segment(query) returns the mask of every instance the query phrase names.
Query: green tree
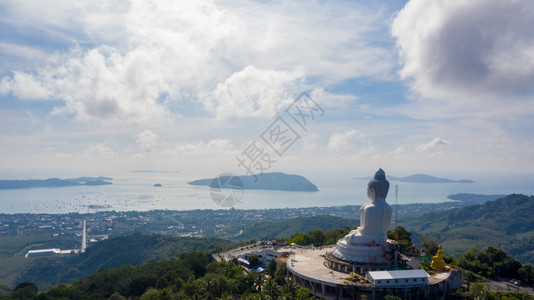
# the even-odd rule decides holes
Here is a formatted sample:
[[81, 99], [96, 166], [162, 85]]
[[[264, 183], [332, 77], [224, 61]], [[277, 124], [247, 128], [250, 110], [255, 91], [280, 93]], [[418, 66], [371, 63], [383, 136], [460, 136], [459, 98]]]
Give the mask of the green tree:
[[518, 274], [519, 274], [521, 280], [526, 283], [530, 284], [534, 283], [534, 266], [530, 264], [525, 264], [518, 270]]
[[120, 295], [120, 293], [116, 291], [109, 297], [109, 300], [126, 300], [126, 298], [124, 296]]
[[278, 299], [279, 295], [279, 287], [276, 282], [273, 278], [268, 278], [265, 283], [264, 290], [265, 294], [269, 296], [272, 299]]
[[474, 283], [470, 285], [468, 294], [474, 299], [485, 299], [488, 289], [484, 284], [480, 283]]
[[389, 239], [392, 239], [398, 242], [400, 247], [400, 252], [406, 255], [414, 255], [416, 250], [414, 246], [413, 245], [411, 238], [411, 233], [401, 226], [397, 226], [393, 231], [388, 231], [387, 234]]
[[248, 260], [251, 268], [254, 268], [259, 266], [261, 262], [260, 263], [260, 259], [257, 255], [254, 255], [250, 256]]
[[424, 251], [426, 256], [429, 256], [436, 255], [437, 251], [438, 251], [439, 245], [434, 238], [429, 237], [422, 235], [421, 235], [419, 239], [422, 242], [423, 250]]
[[277, 264], [276, 259], [271, 259], [268, 264], [266, 269], [266, 273], [272, 277], [274, 277], [275, 272], [277, 267]]
[[160, 291], [154, 288], [151, 288], [149, 289], [141, 295], [140, 299], [143, 300], [158, 300], [160, 295]]
[[312, 244], [316, 246], [320, 246], [323, 245], [326, 239], [325, 233], [322, 230], [318, 229], [314, 229], [316, 230], [312, 230], [309, 234], [310, 238], [310, 244]]
[[289, 278], [284, 285], [282, 289], [285, 297], [291, 299], [296, 299], [298, 290], [299, 288], [297, 284], [291, 279], [293, 278]]
[[37, 286], [33, 283], [29, 282], [21, 282], [23, 283], [19, 283], [11, 293], [11, 297], [15, 299], [19, 299], [23, 300], [30, 299], [36, 294], [38, 290]]
[[331, 229], [326, 231], [325, 234], [326, 239], [324, 243], [325, 245], [329, 245], [334, 244], [340, 239], [346, 235], [350, 232], [350, 228], [347, 227], [343, 229]]
[[277, 264], [277, 269], [276, 269], [274, 278], [277, 284], [280, 285], [284, 285], [286, 281], [286, 279], [287, 269], [286, 264]]
[[296, 234], [288, 240], [289, 245], [290, 244], [293, 243], [303, 246], [311, 244], [311, 237], [309, 234], [303, 233], [298, 233]]
[[302, 287], [297, 289], [296, 299], [307, 299], [311, 298], [311, 296], [309, 290], [306, 288], [302, 288]]
[[77, 285], [71, 284], [67, 284], [69, 285], [61, 285], [50, 289], [45, 293], [53, 299], [62, 299], [60, 298], [69, 299], [80, 299], [83, 292]]
[[397, 226], [393, 231], [388, 231], [387, 234], [389, 239], [392, 239], [397, 241], [404, 240], [408, 241], [411, 245], [411, 233], [401, 226]]

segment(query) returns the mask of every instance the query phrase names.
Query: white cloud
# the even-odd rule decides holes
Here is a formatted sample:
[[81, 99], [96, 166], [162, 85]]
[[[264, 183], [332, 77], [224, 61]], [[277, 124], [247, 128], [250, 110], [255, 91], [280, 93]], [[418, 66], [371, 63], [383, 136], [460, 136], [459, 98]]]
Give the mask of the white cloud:
[[351, 129], [352, 130], [347, 130], [343, 132], [337, 133], [333, 133], [330, 137], [328, 142], [327, 149], [331, 151], [340, 152], [348, 150], [354, 147], [356, 141], [363, 137], [357, 130]]
[[144, 151], [149, 152], [157, 145], [159, 138], [159, 136], [153, 132], [147, 129], [135, 135], [134, 136], [135, 139], [137, 144], [142, 147]]
[[357, 96], [349, 94], [339, 94], [333, 93], [326, 91], [322, 88], [311, 90], [310, 97], [322, 105], [329, 106], [342, 107], [346, 106], [348, 102], [352, 102], [357, 100], [358, 98]]
[[248, 66], [242, 70], [233, 74], [222, 83], [218, 84], [216, 90], [208, 96], [204, 101], [206, 108], [220, 118], [235, 117], [273, 117], [282, 107], [287, 105], [293, 101], [292, 92], [296, 91], [295, 87], [303, 76], [302, 72], [296, 71], [291, 72], [287, 71], [264, 70], [260, 70], [252, 66]]
[[302, 135], [301, 141], [302, 151], [305, 153], [314, 153], [319, 149], [318, 140], [319, 136], [316, 134], [307, 134], [303, 136]]
[[17, 56], [28, 57], [28, 56], [42, 59], [46, 59], [49, 54], [38, 49], [19, 44], [0, 42], [0, 51], [5, 54], [12, 56]]
[[113, 151], [112, 149], [107, 146], [100, 144], [96, 144], [94, 145], [90, 145], [88, 149], [81, 154], [82, 157], [96, 158], [111, 159], [116, 158], [119, 156], [117, 152]]
[[16, 97], [20, 99], [30, 100], [49, 99], [52, 95], [53, 92], [47, 87], [45, 85], [46, 83], [39, 80], [30, 74], [18, 71], [15, 71], [12, 79], [8, 77], [3, 78], [0, 83], [0, 94], [4, 94], [11, 93]]
[[216, 156], [236, 154], [237, 153], [233, 144], [229, 140], [217, 138], [209, 141], [208, 142], [200, 141], [196, 143], [187, 143], [179, 144], [171, 151], [166, 151], [166, 154], [173, 155], [198, 156]]
[[399, 146], [393, 150], [386, 153], [387, 158], [388, 157], [391, 157], [398, 158], [405, 154], [406, 150], [407, 149], [403, 146]]
[[439, 150], [445, 146], [451, 145], [451, 142], [447, 140], [442, 139], [438, 137], [436, 137], [431, 141], [427, 143], [419, 145], [416, 149], [416, 152], [427, 152]]
[[393, 22], [391, 32], [396, 39], [403, 65], [400, 73], [402, 77], [413, 79], [413, 89], [425, 97], [440, 98], [459, 103], [476, 102], [480, 109], [481, 99], [486, 102], [490, 100], [508, 102], [520, 99], [532, 99], [534, 92], [534, 38], [531, 31], [534, 26], [534, 7], [529, 0], [518, 0], [512, 1], [504, 0], [494, 1], [474, 0], [470, 1], [452, 0], [427, 1], [421, 0], [410, 0], [398, 14]]
[[[58, 42], [55, 54], [32, 67], [3, 78], [0, 84], [0, 94], [12, 94], [21, 99], [38, 99], [61, 100], [66, 105], [55, 110], [55, 114], [74, 114], [78, 120], [113, 120], [123, 122], [143, 122], [170, 117], [168, 102], [183, 101], [190, 104], [201, 97], [209, 111], [223, 117], [270, 116], [292, 91], [291, 86], [309, 76], [316, 82], [327, 84], [361, 76], [388, 77], [393, 65], [392, 56], [378, 32], [387, 31], [387, 22], [382, 18], [389, 12], [378, 4], [367, 7], [359, 4], [285, 3], [243, 3], [203, 1], [139, 1], [98, 4], [88, 2], [66, 3], [59, 1], [39, 2], [24, 0], [5, 3], [6, 18], [2, 21], [26, 33], [37, 32], [41, 38]], [[38, 56], [44, 51], [33, 46], [19, 45], [27, 52]], [[204, 100], [207, 94], [220, 98]]]
[[33, 115], [33, 113], [31, 111], [27, 110], [26, 113], [31, 124], [35, 125], [35, 124], [39, 123], [39, 118]]

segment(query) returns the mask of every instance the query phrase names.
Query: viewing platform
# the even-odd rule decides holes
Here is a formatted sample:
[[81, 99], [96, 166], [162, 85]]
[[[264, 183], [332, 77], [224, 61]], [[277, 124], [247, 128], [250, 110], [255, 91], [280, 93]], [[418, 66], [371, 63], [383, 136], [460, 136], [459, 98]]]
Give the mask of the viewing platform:
[[[461, 269], [451, 270], [429, 275], [427, 284], [405, 284], [402, 282], [396, 286], [394, 282], [390, 285], [386, 286], [376, 286], [364, 279], [364, 274], [352, 276], [346, 272], [329, 268], [328, 261], [325, 257], [335, 249], [334, 245], [330, 247], [313, 249], [294, 248], [286, 264], [289, 274], [294, 280], [298, 284], [309, 289], [314, 296], [324, 299], [381, 299], [386, 295], [395, 295], [407, 299], [413, 299], [444, 298], [448, 290], [460, 288], [464, 277]], [[376, 271], [384, 270], [383, 266], [376, 266]]]

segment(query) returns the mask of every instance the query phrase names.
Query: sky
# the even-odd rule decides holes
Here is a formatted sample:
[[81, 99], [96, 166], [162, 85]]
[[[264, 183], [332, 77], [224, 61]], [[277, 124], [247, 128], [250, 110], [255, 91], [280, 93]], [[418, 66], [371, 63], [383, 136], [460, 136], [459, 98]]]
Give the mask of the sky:
[[458, 172], [531, 172], [534, 168], [534, 29], [534, 4], [530, 0], [340, 1], [141, 1], [64, 1], [58, 0], [0, 1], [0, 173], [5, 180], [26, 174], [53, 176], [57, 174], [104, 175], [120, 171], [143, 170], [177, 171], [196, 170], [238, 173], [328, 171], [345, 170], [359, 174], [380, 167], [398, 174]]

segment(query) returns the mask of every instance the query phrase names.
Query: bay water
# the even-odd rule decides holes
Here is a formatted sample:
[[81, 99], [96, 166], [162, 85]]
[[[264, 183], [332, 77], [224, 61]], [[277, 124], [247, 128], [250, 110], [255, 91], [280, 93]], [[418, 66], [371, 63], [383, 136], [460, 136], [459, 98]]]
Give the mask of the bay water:
[[[202, 209], [223, 209], [212, 200], [209, 187], [188, 185], [189, 181], [202, 178], [211, 178], [218, 175], [206, 172], [190, 171], [168, 173], [158, 172], [125, 172], [117, 174], [100, 174], [113, 177], [113, 185], [63, 187], [57, 188], [38, 188], [11, 190], [0, 190], [0, 213], [57, 213], [109, 211], [185, 210]], [[359, 175], [346, 172], [309, 172], [303, 175], [319, 187], [319, 192], [298, 192], [259, 190], [244, 190], [242, 197], [233, 207], [237, 209], [255, 209], [342, 206], [343, 205], [359, 205], [369, 202], [366, 196], [367, 180], [353, 179]], [[390, 204], [435, 203], [450, 201], [446, 196], [457, 193], [496, 194], [520, 193], [530, 195], [534, 194], [533, 174], [472, 173], [467, 176], [457, 177], [459, 174], [452, 174], [453, 179], [470, 178], [476, 183], [409, 183], [390, 181], [390, 189], [387, 200]], [[398, 197], [395, 197], [395, 185], [398, 185]], [[153, 187], [158, 182], [162, 187]]]

